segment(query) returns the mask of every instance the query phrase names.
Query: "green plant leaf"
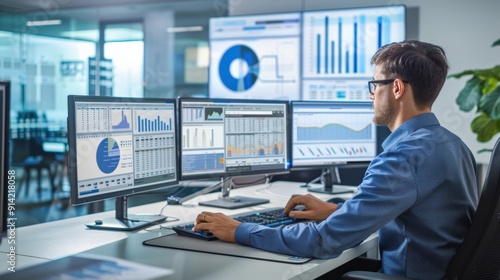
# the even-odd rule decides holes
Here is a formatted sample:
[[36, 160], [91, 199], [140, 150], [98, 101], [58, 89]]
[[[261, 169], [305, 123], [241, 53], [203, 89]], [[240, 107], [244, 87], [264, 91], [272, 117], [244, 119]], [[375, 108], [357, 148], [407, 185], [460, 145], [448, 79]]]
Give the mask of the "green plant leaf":
[[493, 78], [497, 80], [500, 80], [500, 65], [493, 66], [495, 67], [484, 69], [477, 69], [473, 71], [475, 76], [476, 76], [482, 80], [487, 80]]
[[488, 142], [496, 133], [500, 132], [500, 121], [492, 120], [489, 116], [484, 113], [482, 113], [473, 120], [471, 124], [471, 128], [473, 132], [477, 134], [477, 141], [482, 142]]
[[480, 100], [482, 94], [481, 91], [480, 80], [474, 77], [467, 81], [465, 86], [460, 92], [456, 100], [457, 105], [459, 105], [460, 110], [467, 112], [472, 110], [476, 106]]
[[449, 75], [448, 78], [460, 78], [467, 75], [471, 75], [478, 78], [482, 80], [487, 80], [491, 78], [496, 78], [494, 79], [500, 80], [500, 65], [497, 65], [491, 68], [482, 69], [466, 70], [462, 72], [454, 74]]
[[449, 75], [448, 78], [458, 78], [456, 79], [463, 77], [461, 76], [470, 75], [474, 75], [475, 71], [473, 70], [465, 70], [465, 71], [458, 73]]
[[493, 120], [500, 120], [500, 86], [496, 86], [498, 87], [493, 91], [489, 93], [484, 95], [480, 98], [478, 108], [482, 111], [486, 113]]
[[500, 39], [496, 40], [493, 44], [492, 47], [499, 46], [500, 44]]
[[489, 77], [482, 85], [482, 92], [483, 94], [487, 94], [497, 89], [499, 81], [494, 77]]

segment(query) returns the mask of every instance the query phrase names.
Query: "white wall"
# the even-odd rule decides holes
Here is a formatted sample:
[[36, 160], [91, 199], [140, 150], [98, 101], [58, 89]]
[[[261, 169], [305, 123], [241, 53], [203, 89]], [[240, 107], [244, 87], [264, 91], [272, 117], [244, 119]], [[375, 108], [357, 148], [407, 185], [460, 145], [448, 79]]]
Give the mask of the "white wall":
[[[381, 1], [377, 0], [368, 1], [356, 0], [272, 0], [254, 0], [250, 1], [238, 0], [228, 0], [229, 15], [236, 15], [307, 10], [315, 10], [352, 7], [403, 4], [408, 7], [408, 39], [416, 39], [433, 43], [445, 48], [450, 66], [449, 74], [457, 73], [467, 69], [486, 68], [500, 64], [500, 47], [493, 48], [489, 47], [495, 40], [500, 38], [500, 0], [482, 0], [478, 1], [460, 0]], [[443, 125], [461, 137], [476, 155], [476, 160], [481, 163], [489, 163], [490, 153], [476, 153], [480, 149], [493, 147], [494, 142], [499, 136], [488, 142], [483, 144], [476, 141], [476, 135], [470, 130], [470, 124], [475, 116], [475, 112], [465, 113], [459, 110], [455, 100], [460, 90], [465, 84], [467, 78], [459, 79], [448, 79], [441, 93], [434, 105], [433, 110]]]

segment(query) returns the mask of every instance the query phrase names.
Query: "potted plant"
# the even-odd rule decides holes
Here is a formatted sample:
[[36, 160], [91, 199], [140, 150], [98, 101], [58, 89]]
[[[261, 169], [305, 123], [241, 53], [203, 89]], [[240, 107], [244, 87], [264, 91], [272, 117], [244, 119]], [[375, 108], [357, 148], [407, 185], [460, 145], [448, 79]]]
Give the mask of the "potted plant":
[[[500, 132], [500, 64], [490, 68], [484, 69], [466, 70], [460, 73], [450, 75], [449, 78], [460, 78], [464, 76], [471, 76], [464, 87], [460, 92], [456, 100], [460, 110], [468, 112], [476, 107], [477, 116], [474, 119], [471, 124], [472, 131], [477, 134], [477, 140], [480, 142], [486, 142], [492, 139], [494, 135]], [[500, 46], [500, 38], [493, 43], [492, 47]], [[481, 150], [481, 152], [486, 150]]]

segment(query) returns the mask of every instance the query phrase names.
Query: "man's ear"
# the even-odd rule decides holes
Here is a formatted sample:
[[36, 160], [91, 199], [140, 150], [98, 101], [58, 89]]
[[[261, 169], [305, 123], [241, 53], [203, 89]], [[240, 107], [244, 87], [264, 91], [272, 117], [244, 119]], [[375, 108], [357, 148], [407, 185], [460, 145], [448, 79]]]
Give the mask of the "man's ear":
[[405, 92], [405, 88], [406, 86], [402, 80], [398, 79], [396, 79], [393, 83], [393, 92], [395, 99], [399, 99], [403, 97]]

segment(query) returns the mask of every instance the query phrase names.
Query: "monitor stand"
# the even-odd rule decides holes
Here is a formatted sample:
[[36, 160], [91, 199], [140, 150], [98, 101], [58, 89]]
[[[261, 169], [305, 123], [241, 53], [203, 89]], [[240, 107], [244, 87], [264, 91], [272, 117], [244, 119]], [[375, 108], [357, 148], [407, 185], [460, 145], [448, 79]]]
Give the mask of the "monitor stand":
[[229, 195], [232, 184], [231, 178], [224, 178], [220, 180], [222, 196], [217, 199], [203, 202], [199, 202], [199, 205], [228, 209], [235, 209], [268, 203], [271, 202], [267, 199], [256, 198], [239, 196], [230, 197]]
[[[309, 192], [321, 193], [332, 194], [338, 194], [353, 193], [354, 191], [351, 187], [347, 187], [336, 185], [341, 183], [340, 179], [338, 167], [337, 165], [332, 165], [334, 166], [328, 167], [323, 169], [321, 175], [317, 178], [307, 184]], [[319, 181], [317, 180], [321, 180], [321, 187], [317, 188], [313, 188], [309, 187], [310, 184]]]
[[167, 217], [160, 215], [136, 215], [134, 214], [128, 215], [128, 196], [116, 198], [115, 218], [106, 219], [100, 220], [98, 219], [91, 223], [85, 225], [90, 229], [116, 230], [119, 231], [131, 231], [139, 229], [145, 227], [154, 225], [157, 223], [164, 221]]

